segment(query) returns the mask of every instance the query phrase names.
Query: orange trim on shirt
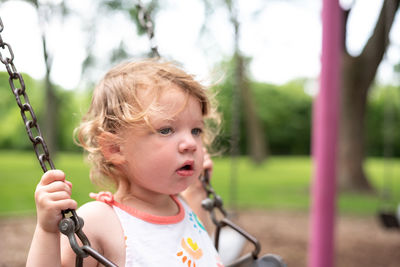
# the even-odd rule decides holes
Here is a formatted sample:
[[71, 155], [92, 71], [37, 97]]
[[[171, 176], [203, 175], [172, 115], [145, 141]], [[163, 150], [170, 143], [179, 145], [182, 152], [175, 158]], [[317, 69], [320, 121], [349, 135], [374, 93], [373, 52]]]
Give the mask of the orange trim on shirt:
[[115, 201], [113, 195], [109, 192], [100, 192], [97, 194], [91, 194], [90, 196], [98, 201], [104, 202], [104, 203], [115, 206], [135, 217], [143, 220], [150, 223], [163, 225], [168, 224], [172, 224], [181, 222], [184, 218], [185, 214], [184, 209], [179, 199], [175, 196], [171, 195], [171, 197], [178, 206], [179, 210], [178, 214], [171, 216], [159, 216], [150, 214], [139, 210], [134, 208]]

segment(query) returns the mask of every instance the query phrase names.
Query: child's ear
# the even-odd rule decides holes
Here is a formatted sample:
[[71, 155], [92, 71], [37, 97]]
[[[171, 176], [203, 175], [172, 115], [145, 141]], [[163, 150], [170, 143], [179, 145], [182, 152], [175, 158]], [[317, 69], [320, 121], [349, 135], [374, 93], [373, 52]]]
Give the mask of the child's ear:
[[120, 165], [124, 163], [125, 162], [125, 158], [122, 152], [121, 151], [121, 146], [119, 140], [119, 138], [114, 134], [108, 132], [104, 132], [98, 137], [98, 141], [99, 147], [105, 159], [115, 165]]

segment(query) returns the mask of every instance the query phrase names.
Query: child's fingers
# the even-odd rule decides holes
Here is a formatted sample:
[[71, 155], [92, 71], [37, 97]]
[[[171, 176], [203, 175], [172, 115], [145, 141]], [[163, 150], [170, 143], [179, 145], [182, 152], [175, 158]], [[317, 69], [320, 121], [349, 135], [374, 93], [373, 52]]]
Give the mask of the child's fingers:
[[38, 225], [47, 232], [58, 232], [58, 223], [61, 218], [61, 211], [64, 210], [77, 208], [77, 203], [71, 197], [72, 186], [71, 182], [65, 180], [65, 173], [59, 170], [50, 170], [44, 174], [36, 188], [35, 195], [35, 199], [37, 210]]
[[76, 201], [72, 199], [63, 199], [54, 202], [54, 207], [59, 210], [62, 211], [60, 210], [75, 209], [73, 210], [77, 209], [77, 205], [78, 206]]
[[66, 200], [71, 198], [72, 186], [71, 182], [65, 180], [65, 175], [62, 171], [56, 170], [52, 170], [47, 172], [43, 175], [41, 180], [36, 189], [35, 194], [35, 200], [38, 206], [43, 208], [52, 206], [54, 201]]
[[203, 158], [203, 168], [205, 172], [207, 169], [209, 176], [208, 176], [211, 180], [213, 169], [213, 162], [210, 155], [209, 154], [205, 148], [203, 148], [204, 155]]
[[65, 173], [59, 170], [50, 170], [43, 175], [42, 178], [37, 187], [37, 190], [49, 192], [49, 193], [59, 191], [65, 191], [70, 193], [71, 195], [72, 183], [66, 180], [65, 179]]
[[41, 218], [42, 224], [48, 224], [48, 222], [54, 219], [57, 214], [61, 213], [62, 210], [73, 209], [77, 209], [77, 203], [75, 200], [71, 199], [69, 193], [65, 191], [60, 191], [56, 192], [43, 194], [38, 194], [35, 198], [38, 211], [38, 217]]
[[[41, 187], [36, 190], [35, 195], [35, 200], [37, 204], [41, 207], [51, 206], [52, 202], [71, 198], [71, 193], [68, 186], [66, 185], [61, 185], [65, 188], [61, 188], [61, 186], [56, 184], [52, 184], [50, 185], [45, 187]], [[62, 189], [58, 189], [57, 189], [58, 186], [60, 188]]]
[[71, 196], [72, 192], [71, 186], [67, 184], [67, 183], [59, 181], [55, 181], [50, 184], [46, 185], [38, 185], [36, 188], [36, 190], [35, 195], [38, 196], [44, 194], [49, 194], [57, 192], [65, 192], [69, 195], [67, 196]]
[[203, 169], [212, 171], [213, 165], [213, 163], [209, 154], [207, 153], [205, 153], [204, 156], [203, 165]]
[[65, 173], [60, 170], [50, 170], [46, 172], [42, 177], [39, 184], [42, 185], [47, 185], [55, 181], [65, 181]]
[[64, 182], [68, 185], [71, 190], [72, 188], [72, 183], [69, 181], [65, 180]]
[[56, 181], [48, 185], [44, 186], [42, 186], [43, 190], [49, 193], [57, 192], [60, 191], [64, 191], [69, 193], [69, 195], [71, 195], [72, 189], [70, 185], [68, 183], [60, 181]]
[[58, 191], [48, 194], [48, 197], [50, 201], [58, 201], [66, 199], [70, 199], [71, 197], [70, 198], [70, 193], [65, 191]]

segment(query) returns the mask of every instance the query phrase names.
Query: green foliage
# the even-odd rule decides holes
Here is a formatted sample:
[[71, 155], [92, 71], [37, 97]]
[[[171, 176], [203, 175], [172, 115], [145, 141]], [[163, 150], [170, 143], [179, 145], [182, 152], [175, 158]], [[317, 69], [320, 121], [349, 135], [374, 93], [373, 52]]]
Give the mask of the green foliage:
[[[312, 105], [312, 98], [304, 92], [305, 80], [296, 80], [280, 86], [257, 82], [251, 82], [250, 84], [257, 110], [259, 116], [266, 134], [265, 138], [269, 143], [270, 152], [273, 154], [308, 154], [310, 145], [310, 136]], [[219, 141], [224, 147], [223, 151], [229, 151], [229, 139], [232, 120], [232, 107], [233, 87], [230, 76], [223, 83], [214, 89], [218, 92], [217, 96], [221, 113], [223, 117], [222, 134]], [[245, 137], [247, 133], [243, 123], [244, 116], [241, 110], [241, 134], [240, 147], [243, 154], [246, 150]], [[233, 107], [239, 109], [241, 107]]]
[[400, 132], [398, 129], [398, 125], [400, 125], [400, 95], [399, 88], [394, 86], [377, 86], [376, 84], [372, 91], [369, 95], [367, 108], [366, 123], [366, 150], [368, 155], [375, 156], [383, 156], [383, 155], [399, 157], [400, 155]]
[[[258, 114], [261, 120], [269, 146], [271, 154], [277, 155], [282, 154], [309, 154], [311, 145], [312, 113], [312, 104], [313, 98], [304, 91], [307, 80], [299, 79], [280, 86], [276, 85], [257, 82], [250, 82], [251, 87]], [[395, 86], [375, 86], [368, 98], [365, 129], [366, 135], [365, 150], [367, 156], [381, 156], [385, 155], [400, 157], [400, 133], [397, 129], [400, 124], [400, 95], [399, 88]], [[220, 106], [220, 111], [223, 117], [222, 134], [219, 138], [219, 144], [223, 147], [222, 151], [229, 151], [230, 132], [232, 120], [232, 98], [233, 90], [232, 77], [228, 76], [224, 82], [214, 89], [218, 92], [218, 99]], [[241, 131], [240, 150], [242, 154], [246, 154], [246, 129], [243, 123], [244, 117], [241, 113]]]
[[[8, 82], [8, 73], [0, 72], [0, 110], [1, 118], [0, 149], [31, 149], [32, 145], [28, 138], [21, 116], [19, 107], [18, 107]], [[68, 91], [58, 87], [56, 90], [57, 99], [60, 99], [58, 106], [58, 134], [57, 138], [58, 142], [58, 148], [64, 151], [79, 150], [73, 141], [73, 130], [79, 123], [82, 116], [89, 106], [90, 96], [88, 92], [72, 91]], [[44, 101], [43, 97], [44, 93], [44, 88], [41, 81], [36, 81], [26, 74], [22, 74], [26, 87], [26, 93], [37, 117], [39, 126], [44, 136], [47, 134], [43, 130], [43, 114], [44, 110], [43, 105]], [[29, 120], [29, 114], [27, 114]]]
[[73, 139], [73, 135], [74, 129], [78, 126], [83, 114], [85, 114], [89, 106], [91, 95], [89, 92], [76, 91], [72, 91], [58, 90], [57, 94], [60, 100], [61, 99], [59, 108], [58, 133], [58, 145], [60, 150], [65, 151], [77, 151], [78, 147], [74, 144]]
[[[0, 148], [10, 148], [23, 149], [32, 147], [32, 146], [27, 136], [19, 108], [15, 100], [15, 97], [11, 90], [9, 82], [9, 76], [7, 72], [0, 72], [0, 108], [1, 120], [0, 143]], [[33, 107], [33, 109], [39, 121], [43, 110], [43, 101], [42, 97], [43, 93], [41, 89], [41, 83], [36, 81], [26, 74], [21, 74], [23, 75], [26, 91], [29, 97], [29, 101]], [[24, 103], [23, 97], [22, 100]]]
[[306, 81], [298, 80], [280, 86], [276, 86], [258, 83], [254, 84], [253, 89], [257, 106], [259, 108], [258, 113], [262, 120], [270, 146], [270, 151], [274, 154], [308, 154], [310, 146], [310, 137], [312, 106], [312, 98], [304, 92], [304, 86]]
[[[299, 79], [283, 85], [275, 85], [251, 81], [250, 84], [257, 109], [271, 154], [276, 155], [284, 154], [301, 155], [309, 154], [310, 150], [312, 107], [312, 97], [305, 93], [304, 89], [307, 81]], [[400, 157], [400, 131], [397, 131], [397, 127], [400, 123], [400, 93], [398, 88], [394, 86], [380, 86], [376, 85], [369, 95], [366, 119], [366, 153], [370, 156], [383, 156], [385, 150], [388, 155]], [[0, 149], [31, 149], [32, 145], [29, 140], [14, 96], [11, 91], [8, 81], [8, 74], [0, 71], [0, 108], [1, 116]], [[82, 116], [88, 109], [92, 91], [70, 91], [57, 87], [55, 92], [59, 100], [58, 137], [58, 146], [61, 151], [77, 151], [80, 149], [73, 143], [73, 130], [77, 127]], [[227, 76], [225, 80], [213, 89], [217, 94], [217, 98], [223, 121], [221, 134], [217, 140], [217, 150], [227, 153], [230, 148], [230, 135], [232, 120], [232, 108], [233, 77]], [[43, 124], [42, 118], [44, 109], [43, 102], [44, 89], [41, 81], [36, 81], [28, 75], [23, 74], [29, 99], [38, 118], [39, 126]], [[246, 155], [246, 128], [243, 123], [244, 117], [241, 111], [241, 125], [240, 150], [242, 154]], [[240, 110], [240, 107], [233, 107]]]

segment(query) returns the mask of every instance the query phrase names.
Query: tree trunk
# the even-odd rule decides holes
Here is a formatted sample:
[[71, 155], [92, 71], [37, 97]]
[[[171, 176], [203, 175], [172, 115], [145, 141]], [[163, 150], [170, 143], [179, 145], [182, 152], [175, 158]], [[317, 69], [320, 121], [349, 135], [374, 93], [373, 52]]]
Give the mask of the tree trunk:
[[265, 135], [262, 128], [255, 106], [250, 88], [245, 75], [245, 66], [243, 57], [241, 55], [237, 55], [237, 66], [236, 77], [238, 86], [241, 90], [241, 96], [243, 108], [245, 119], [246, 130], [247, 136], [246, 138], [247, 144], [251, 158], [256, 164], [261, 164], [267, 157], [267, 151]]
[[46, 75], [45, 80], [45, 96], [44, 121], [44, 132], [45, 140], [51, 155], [54, 157], [56, 153], [57, 149], [57, 129], [58, 105], [57, 100], [52, 83], [51, 83], [49, 75]]
[[342, 56], [342, 85], [340, 102], [341, 106], [338, 149], [338, 162], [339, 166], [338, 170], [339, 186], [341, 190], [351, 191], [358, 190], [367, 191], [371, 189], [370, 185], [363, 170], [364, 154], [364, 121], [366, 109], [367, 95], [367, 88], [361, 88], [362, 80], [358, 72], [361, 69], [360, 62], [349, 56]]
[[44, 56], [45, 65], [46, 69], [45, 80], [45, 97], [44, 119], [44, 132], [43, 134], [46, 140], [45, 140], [51, 155], [54, 156], [57, 150], [57, 128], [58, 106], [58, 102], [55, 93], [54, 87], [51, 81], [50, 77], [52, 65], [52, 57], [48, 53], [47, 48], [47, 44], [45, 35], [43, 32], [42, 37], [42, 44]]
[[343, 32], [343, 46], [341, 75], [342, 79], [341, 96], [341, 108], [338, 153], [338, 167], [339, 189], [347, 191], [371, 191], [372, 188], [367, 178], [363, 168], [363, 164], [365, 156], [364, 145], [365, 118], [368, 92], [375, 77], [377, 69], [383, 57], [389, 42], [389, 34], [400, 0], [385, 0], [373, 33], [359, 56], [355, 57], [350, 56], [347, 51], [345, 46], [346, 26], [348, 15], [351, 10], [347, 11], [344, 17]]
[[251, 92], [251, 88], [249, 86], [246, 74], [246, 64], [243, 55], [242, 55], [239, 47], [240, 23], [238, 19], [238, 13], [234, 3], [227, 1], [226, 3], [230, 12], [230, 18], [234, 28], [234, 46], [235, 80], [235, 86], [237, 87], [241, 97], [245, 119], [246, 131], [247, 134], [246, 139], [249, 154], [254, 163], [260, 164], [267, 158], [267, 153], [265, 135], [261, 126], [260, 120], [257, 114]]

